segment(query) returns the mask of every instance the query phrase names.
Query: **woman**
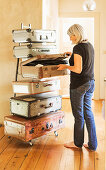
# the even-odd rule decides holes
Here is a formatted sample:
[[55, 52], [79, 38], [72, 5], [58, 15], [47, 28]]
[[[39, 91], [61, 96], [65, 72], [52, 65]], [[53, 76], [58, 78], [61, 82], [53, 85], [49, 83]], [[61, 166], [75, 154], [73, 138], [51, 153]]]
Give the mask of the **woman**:
[[[94, 118], [91, 107], [92, 95], [93, 95], [95, 83], [94, 82], [94, 51], [93, 47], [90, 42], [87, 41], [84, 36], [84, 31], [82, 26], [78, 24], [74, 24], [68, 29], [67, 34], [69, 35], [70, 39], [75, 46], [74, 46], [72, 54], [71, 52], [65, 52], [71, 56], [69, 60], [70, 65], [71, 66], [62, 64], [58, 65], [58, 70], [69, 69], [71, 72], [70, 93], [70, 97], [72, 109], [72, 111], [74, 118], [75, 122], [74, 123], [74, 142], [71, 142], [64, 145], [65, 147], [72, 148], [82, 148], [82, 146], [84, 146], [88, 149], [95, 151], [97, 147], [97, 141], [95, 123]], [[84, 123], [85, 121], [88, 133], [88, 144], [84, 144]]]

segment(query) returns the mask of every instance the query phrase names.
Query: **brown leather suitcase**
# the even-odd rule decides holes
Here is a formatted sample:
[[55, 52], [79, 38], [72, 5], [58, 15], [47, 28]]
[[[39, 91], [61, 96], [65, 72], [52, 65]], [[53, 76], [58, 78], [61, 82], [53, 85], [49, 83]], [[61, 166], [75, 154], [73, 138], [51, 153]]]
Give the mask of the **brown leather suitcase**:
[[[23, 77], [28, 77], [38, 79], [53, 77], [58, 76], [62, 76], [70, 74], [70, 71], [67, 69], [62, 70], [58, 70], [57, 71], [58, 67], [57, 65], [62, 64], [68, 64], [68, 60], [65, 58], [66, 59], [61, 58], [43, 59], [40, 58], [39, 60], [34, 57], [32, 58], [27, 60], [21, 63], [21, 73]], [[58, 55], [54, 55], [55, 57]], [[53, 56], [52, 54], [51, 56]]]
[[6, 135], [18, 138], [19, 139], [26, 142], [31, 142], [32, 139], [48, 134], [50, 132], [54, 131], [56, 136], [59, 135], [55, 132], [59, 129], [64, 127], [65, 125], [65, 116], [63, 111], [58, 111], [56, 112], [47, 114], [47, 115], [42, 116], [35, 118], [29, 118], [31, 119], [24, 118], [20, 116], [13, 115], [7, 116], [4, 117], [4, 129], [5, 135]]

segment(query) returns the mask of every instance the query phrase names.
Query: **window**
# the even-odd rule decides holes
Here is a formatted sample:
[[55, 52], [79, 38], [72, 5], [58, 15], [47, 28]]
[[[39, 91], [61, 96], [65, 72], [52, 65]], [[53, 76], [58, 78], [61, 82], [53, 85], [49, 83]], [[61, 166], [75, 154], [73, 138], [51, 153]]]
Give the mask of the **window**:
[[73, 47], [73, 45], [72, 45], [68, 35], [67, 36], [67, 31], [70, 26], [74, 24], [79, 24], [84, 27], [85, 33], [86, 36], [89, 41], [94, 47], [94, 18], [61, 18], [60, 21], [60, 28], [59, 32], [60, 30], [59, 46], [59, 50], [60, 52], [64, 52], [68, 50], [69, 52], [69, 50], [71, 51]]

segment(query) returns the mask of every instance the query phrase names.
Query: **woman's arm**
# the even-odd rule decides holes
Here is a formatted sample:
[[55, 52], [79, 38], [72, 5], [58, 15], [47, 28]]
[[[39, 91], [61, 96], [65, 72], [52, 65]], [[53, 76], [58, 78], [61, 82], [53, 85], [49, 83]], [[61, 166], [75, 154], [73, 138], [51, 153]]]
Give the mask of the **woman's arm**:
[[68, 69], [76, 73], [80, 74], [82, 71], [82, 56], [78, 55], [79, 54], [74, 54], [74, 66], [70, 66], [62, 64], [58, 65], [59, 69], [58, 67], [58, 70]]

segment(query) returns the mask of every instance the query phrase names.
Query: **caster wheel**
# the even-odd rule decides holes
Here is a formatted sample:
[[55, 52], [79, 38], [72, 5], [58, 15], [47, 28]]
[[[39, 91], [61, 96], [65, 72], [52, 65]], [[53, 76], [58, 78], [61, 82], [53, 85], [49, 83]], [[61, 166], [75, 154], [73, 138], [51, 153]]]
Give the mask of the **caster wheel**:
[[30, 146], [32, 146], [34, 144], [30, 141], [32, 140], [29, 141]]
[[54, 133], [57, 138], [58, 134], [55, 130], [54, 132]]
[[34, 145], [32, 143], [32, 142], [29, 142], [30, 146]]
[[11, 137], [12, 136], [8, 136], [9, 140]]

